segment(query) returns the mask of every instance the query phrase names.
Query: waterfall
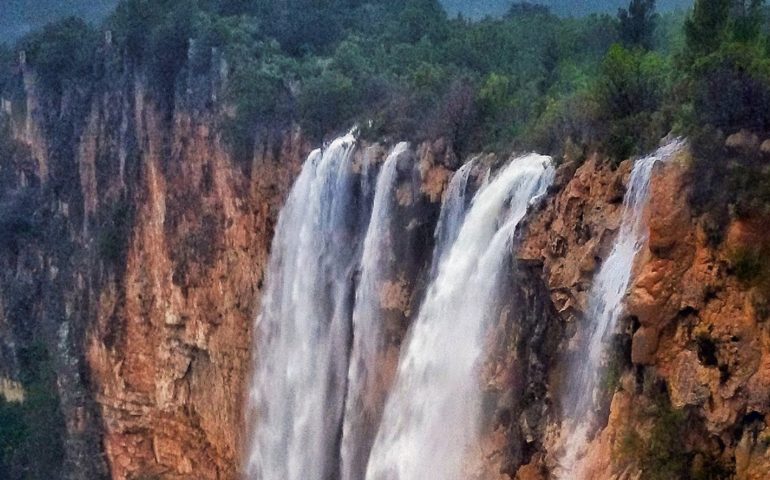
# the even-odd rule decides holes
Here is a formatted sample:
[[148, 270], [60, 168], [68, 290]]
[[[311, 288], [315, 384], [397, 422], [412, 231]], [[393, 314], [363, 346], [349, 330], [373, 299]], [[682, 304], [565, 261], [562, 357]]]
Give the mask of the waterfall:
[[350, 134], [335, 141], [323, 151], [314, 151], [307, 160], [280, 215], [273, 244], [262, 308], [256, 327], [256, 365], [250, 393], [250, 405], [255, 418], [246, 472], [248, 478], [263, 480], [321, 480], [338, 477], [340, 428], [346, 388], [351, 313], [355, 271], [360, 256], [362, 231], [366, 221], [366, 201], [361, 198], [365, 179], [354, 173], [353, 158], [355, 139]]
[[623, 203], [620, 229], [611, 252], [595, 278], [590, 291], [586, 318], [589, 323], [588, 342], [582, 354], [577, 356], [570, 367], [569, 384], [563, 403], [565, 415], [568, 420], [566, 429], [565, 450], [559, 462], [561, 478], [573, 480], [582, 476], [577, 465], [579, 457], [588, 440], [589, 430], [594, 417], [594, 395], [600, 384], [603, 358], [607, 350], [608, 338], [615, 330], [617, 322], [623, 312], [623, 303], [629, 283], [635, 258], [647, 239], [648, 232], [642, 216], [648, 202], [651, 173], [656, 162], [668, 159], [680, 149], [681, 141], [675, 141], [661, 148], [653, 154], [635, 162]]
[[444, 199], [441, 210], [435, 236], [435, 245], [431, 270], [431, 278], [435, 278], [439, 266], [447, 251], [456, 239], [465, 216], [468, 205], [468, 181], [475, 162], [471, 161], [464, 164], [453, 176], [444, 195]]
[[378, 373], [381, 368], [378, 364], [384, 341], [382, 333], [382, 319], [380, 315], [380, 289], [383, 281], [392, 276], [391, 263], [395, 260], [390, 225], [394, 217], [395, 192], [398, 162], [401, 155], [407, 151], [407, 143], [399, 143], [386, 159], [377, 181], [371, 218], [365, 238], [361, 263], [361, 278], [356, 294], [353, 316], [354, 338], [350, 363], [347, 401], [345, 413], [341, 456], [342, 457], [342, 480], [358, 480], [362, 478], [371, 446], [379, 421], [382, 400], [378, 396], [384, 396], [384, 381]]
[[401, 356], [396, 381], [387, 403], [383, 419], [372, 449], [366, 476], [367, 480], [418, 480], [430, 478], [449, 480], [464, 478], [462, 469], [468, 447], [476, 439], [480, 409], [479, 363], [482, 359], [482, 334], [495, 310], [497, 289], [511, 253], [511, 239], [532, 198], [544, 193], [553, 180], [554, 172], [550, 158], [532, 154], [514, 160], [476, 194], [454, 242], [439, 266]]

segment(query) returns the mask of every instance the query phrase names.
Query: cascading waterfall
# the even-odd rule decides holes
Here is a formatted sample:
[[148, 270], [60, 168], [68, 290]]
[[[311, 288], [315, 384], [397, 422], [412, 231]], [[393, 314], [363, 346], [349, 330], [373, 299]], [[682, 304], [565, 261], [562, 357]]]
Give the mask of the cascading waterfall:
[[402, 354], [397, 375], [369, 461], [366, 478], [370, 480], [420, 480], [430, 478], [449, 480], [464, 478], [462, 469], [467, 449], [477, 436], [480, 405], [479, 363], [482, 358], [482, 334], [495, 309], [498, 284], [511, 249], [513, 233], [534, 197], [544, 194], [554, 175], [551, 158], [532, 154], [515, 160], [477, 193], [450, 250], [439, 266]]
[[353, 317], [354, 339], [351, 354], [347, 400], [344, 419], [341, 457], [342, 459], [342, 480], [358, 480], [362, 478], [371, 446], [379, 421], [378, 401], [367, 402], [365, 397], [378, 389], [383, 382], [378, 376], [378, 362], [383, 343], [380, 313], [380, 286], [382, 281], [390, 277], [391, 273], [389, 266], [392, 261], [393, 251], [390, 224], [394, 216], [395, 191], [398, 162], [401, 155], [407, 151], [408, 145], [400, 142], [386, 159], [378, 178], [372, 214], [363, 247], [360, 282], [357, 289]]
[[273, 245], [262, 309], [257, 325], [256, 363], [250, 398], [255, 424], [246, 471], [249, 478], [264, 480], [298, 480], [338, 478], [340, 428], [346, 389], [352, 296], [362, 234], [366, 221], [366, 202], [360, 198], [364, 179], [354, 173], [353, 163], [354, 137], [349, 135], [333, 142], [327, 149], [315, 151], [309, 156], [280, 216]]
[[621, 227], [610, 254], [594, 280], [589, 296], [587, 319], [589, 323], [588, 342], [582, 355], [576, 357], [571, 368], [570, 383], [563, 404], [567, 423], [564, 453], [559, 461], [560, 478], [572, 480], [583, 477], [577, 465], [581, 453], [587, 442], [591, 422], [594, 418], [594, 395], [600, 383], [603, 357], [607, 353], [608, 335], [615, 331], [617, 322], [623, 311], [623, 302], [628, 288], [635, 257], [646, 241], [648, 232], [642, 216], [648, 201], [651, 173], [656, 162], [667, 160], [681, 148], [681, 141], [675, 141], [661, 148], [652, 155], [635, 161], [622, 207]]
[[468, 184], [475, 161], [469, 161], [455, 172], [446, 190], [435, 235], [435, 245], [431, 270], [431, 278], [435, 278], [442, 260], [456, 239], [465, 216], [469, 202], [468, 189]]

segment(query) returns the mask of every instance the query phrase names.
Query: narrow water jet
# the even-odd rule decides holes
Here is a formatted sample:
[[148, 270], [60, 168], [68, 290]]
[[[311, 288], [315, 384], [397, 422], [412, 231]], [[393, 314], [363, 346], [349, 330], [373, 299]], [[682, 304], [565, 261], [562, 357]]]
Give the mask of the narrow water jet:
[[587, 343], [581, 354], [577, 355], [570, 366], [569, 383], [562, 405], [566, 420], [565, 429], [564, 452], [558, 460], [558, 477], [567, 480], [576, 480], [584, 478], [579, 466], [579, 461], [588, 442], [591, 426], [595, 419], [595, 399], [604, 369], [603, 364], [609, 342], [609, 336], [615, 331], [617, 323], [624, 310], [624, 303], [636, 256], [648, 239], [648, 230], [643, 215], [648, 202], [650, 180], [654, 165], [658, 162], [667, 160], [680, 150], [682, 142], [677, 140], [659, 149], [653, 154], [638, 160], [634, 164], [623, 203], [620, 229], [610, 254], [595, 277], [589, 295], [586, 319], [588, 323]]
[[435, 278], [442, 260], [456, 239], [467, 211], [471, 198], [468, 194], [468, 185], [472, 170], [476, 162], [472, 160], [463, 165], [454, 174], [445, 192], [435, 236], [435, 244], [431, 269], [431, 278]]
[[497, 290], [506, 257], [511, 256], [511, 241], [516, 228], [533, 198], [543, 194], [554, 179], [554, 170], [549, 157], [532, 154], [514, 160], [476, 194], [454, 242], [439, 266], [402, 353], [396, 379], [370, 457], [366, 475], [367, 480], [420, 480], [430, 478], [453, 480], [464, 478], [463, 467], [468, 449], [475, 441], [479, 429], [480, 391], [479, 364], [482, 357], [482, 334], [495, 310]]
[[383, 322], [380, 299], [382, 283], [393, 276], [395, 258], [393, 232], [391, 225], [395, 218], [396, 186], [399, 159], [408, 149], [408, 143], [400, 143], [389, 154], [378, 177], [370, 222], [366, 234], [361, 261], [360, 281], [356, 292], [353, 319], [354, 332], [348, 377], [348, 389], [343, 426], [343, 434], [341, 454], [342, 468], [341, 479], [346, 480], [358, 480], [362, 478], [371, 446], [379, 423], [387, 382], [382, 376], [381, 354], [384, 348]]
[[337, 478], [339, 474], [339, 441], [347, 379], [351, 308], [353, 303], [354, 277], [359, 258], [368, 209], [364, 193], [366, 179], [354, 172], [353, 161], [355, 138], [349, 135], [334, 141], [327, 149], [314, 151], [307, 160], [280, 215], [272, 249], [261, 313], [256, 324], [255, 368], [250, 393], [251, 424], [255, 425], [251, 440], [246, 468], [247, 478], [263, 480], [300, 480]]

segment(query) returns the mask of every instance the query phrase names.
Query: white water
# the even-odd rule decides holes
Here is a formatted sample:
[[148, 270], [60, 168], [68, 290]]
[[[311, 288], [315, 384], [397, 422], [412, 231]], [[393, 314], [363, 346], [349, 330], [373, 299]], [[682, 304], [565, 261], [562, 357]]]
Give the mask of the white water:
[[357, 290], [353, 315], [354, 337], [348, 377], [348, 392], [345, 412], [341, 455], [343, 480], [358, 480], [362, 477], [381, 412], [377, 410], [378, 405], [367, 405], [366, 396], [384, 383], [378, 374], [378, 364], [384, 341], [381, 325], [383, 321], [380, 314], [380, 287], [382, 282], [392, 276], [393, 246], [390, 224], [395, 215], [394, 211], [397, 167], [399, 158], [408, 148], [407, 143], [399, 143], [389, 155], [378, 177], [371, 218], [365, 239], [361, 264], [361, 278]]
[[453, 176], [445, 192], [435, 236], [435, 245], [432, 262], [431, 273], [431, 278], [435, 278], [442, 260], [456, 239], [466, 214], [469, 201], [468, 192], [468, 181], [475, 162], [471, 161], [464, 164]]
[[589, 431], [594, 418], [594, 396], [597, 392], [603, 371], [602, 362], [606, 353], [609, 337], [615, 330], [617, 322], [623, 312], [623, 302], [626, 295], [636, 255], [647, 240], [648, 230], [644, 222], [643, 214], [648, 202], [651, 173], [656, 162], [668, 160], [681, 146], [681, 142], [676, 141], [661, 148], [654, 154], [636, 161], [632, 171], [623, 204], [621, 226], [612, 250], [593, 282], [589, 295], [588, 311], [586, 317], [589, 323], [588, 343], [582, 355], [578, 355], [571, 368], [570, 385], [563, 402], [565, 415], [568, 420], [565, 430], [567, 434], [564, 453], [559, 461], [560, 478], [567, 480], [576, 480], [584, 477], [579, 468], [579, 459], [588, 440]]
[[274, 240], [261, 314], [257, 322], [256, 362], [250, 400], [255, 424], [246, 471], [248, 478], [263, 480], [299, 480], [336, 478], [338, 468], [338, 440], [346, 387], [353, 279], [360, 252], [361, 210], [356, 204], [355, 193], [360, 190], [360, 177], [353, 174], [352, 156], [355, 140], [349, 135], [335, 141], [326, 149], [311, 154], [293, 188], [280, 216]]
[[370, 458], [366, 476], [367, 480], [420, 480], [427, 479], [458, 480], [464, 477], [462, 470], [468, 446], [474, 442], [478, 429], [480, 386], [478, 366], [482, 356], [482, 334], [496, 303], [497, 286], [511, 249], [511, 239], [532, 198], [544, 193], [553, 180], [554, 172], [550, 158], [532, 154], [515, 160], [477, 193], [453, 245], [439, 267], [401, 357], [396, 380]]

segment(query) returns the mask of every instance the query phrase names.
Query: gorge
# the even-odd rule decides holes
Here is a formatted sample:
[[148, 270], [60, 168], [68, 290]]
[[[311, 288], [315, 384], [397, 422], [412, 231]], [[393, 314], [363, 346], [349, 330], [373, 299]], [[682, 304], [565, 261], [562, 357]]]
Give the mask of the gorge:
[[616, 17], [561, 18], [540, 7], [516, 4], [501, 18], [475, 21], [447, 16], [437, 1], [122, 1], [100, 27], [65, 19], [0, 50], [0, 479], [231, 480], [333, 480], [770, 479], [770, 241], [765, 230], [770, 221], [770, 60], [763, 48], [770, 36], [748, 20], [765, 16], [756, 6], [720, 9], [717, 0], [699, 0], [689, 13], [654, 15], [654, 2], [635, 0]]

